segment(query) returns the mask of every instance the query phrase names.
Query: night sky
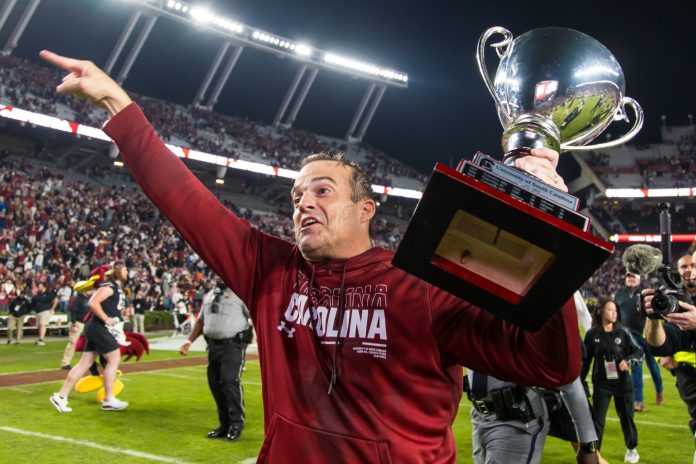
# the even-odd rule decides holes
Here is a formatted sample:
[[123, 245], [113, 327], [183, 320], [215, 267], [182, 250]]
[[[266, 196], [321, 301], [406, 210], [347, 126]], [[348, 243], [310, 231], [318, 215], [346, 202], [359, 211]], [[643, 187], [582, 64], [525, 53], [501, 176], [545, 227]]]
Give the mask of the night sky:
[[[493, 103], [476, 68], [475, 54], [478, 38], [488, 27], [498, 25], [511, 30], [516, 37], [529, 30], [546, 26], [569, 27], [585, 33], [602, 42], [615, 56], [625, 72], [626, 94], [638, 100], [646, 113], [646, 123], [636, 142], [658, 142], [662, 114], [670, 125], [686, 125], [688, 114], [696, 112], [696, 54], [693, 33], [696, 28], [696, 8], [692, 2], [647, 2], [649, 6], [637, 6], [637, 2], [598, 1], [570, 2], [478, 2], [428, 1], [238, 0], [209, 2], [211, 9], [241, 22], [297, 41], [409, 73], [409, 89], [388, 88], [364, 140], [423, 172], [429, 172], [436, 161], [452, 163], [479, 150], [498, 156], [502, 131]], [[33, 60], [42, 48], [104, 64], [135, 6], [127, 0], [43, 0], [13, 54]], [[222, 39], [172, 21], [160, 18], [124, 86], [128, 90], [185, 104], [191, 103]], [[244, 116], [267, 123], [271, 122], [299, 64], [246, 47], [215, 109], [219, 112]], [[296, 127], [327, 135], [343, 136], [368, 83], [321, 70], [296, 122]], [[21, 1], [0, 35], [0, 44], [4, 44], [21, 10]], [[609, 128], [613, 135], [628, 129], [628, 124]]]

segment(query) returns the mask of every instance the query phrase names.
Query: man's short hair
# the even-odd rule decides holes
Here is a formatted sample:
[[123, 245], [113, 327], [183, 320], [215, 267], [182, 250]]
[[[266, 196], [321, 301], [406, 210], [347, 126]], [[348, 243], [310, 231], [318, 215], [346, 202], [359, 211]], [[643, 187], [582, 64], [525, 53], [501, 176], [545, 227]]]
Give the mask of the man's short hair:
[[323, 152], [313, 154], [309, 155], [302, 159], [301, 166], [303, 167], [312, 162], [319, 161], [334, 161], [351, 170], [352, 175], [350, 179], [351, 195], [351, 199], [354, 203], [366, 198], [371, 198], [372, 192], [371, 182], [366, 172], [361, 168], [359, 164], [348, 160], [342, 152], [331, 153]]

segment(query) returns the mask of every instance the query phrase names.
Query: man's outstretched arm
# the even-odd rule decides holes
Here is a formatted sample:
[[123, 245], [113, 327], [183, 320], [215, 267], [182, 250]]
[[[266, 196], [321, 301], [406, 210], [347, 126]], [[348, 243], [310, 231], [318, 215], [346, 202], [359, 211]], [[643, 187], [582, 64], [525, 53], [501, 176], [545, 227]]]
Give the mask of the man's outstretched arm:
[[[258, 262], [259, 232], [251, 228], [247, 222], [238, 218], [222, 204], [162, 142], [139, 108], [116, 82], [91, 62], [65, 57], [46, 51], [41, 51], [42, 58], [68, 72], [57, 89], [58, 93], [69, 94], [85, 99], [107, 110], [111, 118], [104, 127], [104, 132], [112, 138], [117, 145], [125, 163], [144, 192], [191, 246], [204, 260], [245, 302], [249, 302], [254, 288], [253, 284], [254, 270]], [[273, 257], [274, 252], [291, 248], [290, 244], [283, 242], [284, 247], [270, 247], [263, 256]]]
[[107, 74], [90, 61], [75, 59], [59, 55], [47, 50], [42, 50], [39, 55], [43, 59], [68, 73], [62, 80], [61, 84], [56, 87], [56, 91], [61, 94], [70, 94], [80, 98], [87, 99], [97, 106], [104, 108], [108, 113], [110, 118], [114, 116], [129, 105], [132, 101], [126, 92]]

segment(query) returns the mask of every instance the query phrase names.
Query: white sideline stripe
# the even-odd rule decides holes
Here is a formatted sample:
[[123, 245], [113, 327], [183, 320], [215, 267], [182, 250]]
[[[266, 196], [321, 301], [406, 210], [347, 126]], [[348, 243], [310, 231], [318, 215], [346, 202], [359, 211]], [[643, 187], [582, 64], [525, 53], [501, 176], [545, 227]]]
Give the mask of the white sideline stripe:
[[[60, 383], [64, 382], [64, 379], [60, 379], [58, 380], [52, 380], [41, 382], [35, 382], [28, 384], [23, 384], [23, 386], [29, 386], [27, 387], [38, 385], [42, 385], [54, 383]], [[117, 377], [117, 379], [127, 382], [131, 380], [127, 376], [136, 374], [145, 373], [150, 373], [147, 371], [142, 372], [134, 372], [122, 375]], [[20, 390], [15, 387], [0, 387], [0, 390], [5, 389], [15, 389]], [[37, 371], [29, 371], [32, 372], [39, 372]]]
[[61, 442], [88, 447], [111, 452], [124, 454], [135, 457], [148, 459], [161, 462], [176, 464], [188, 464], [188, 462], [172, 458], [127, 449], [108, 446], [84, 440], [79, 440], [58, 436], [23, 430], [11, 427], [0, 426], [0, 430], [25, 435]]
[[198, 367], [192, 367], [178, 368], [181, 370], [192, 372], [200, 373], [206, 370], [207, 368], [207, 366], [200, 366]]
[[[142, 374], [160, 376], [178, 378], [186, 379], [191, 380], [203, 380], [206, 378], [203, 376], [192, 376], [176, 374], [165, 373], [159, 372], [152, 372], [144, 371], [146, 372], [132, 373], [131, 374]], [[257, 386], [263, 385], [259, 382], [247, 381], [242, 381], [242, 384], [251, 385], [259, 385]]]
[[204, 377], [198, 376], [192, 376], [177, 374], [166, 373], [160, 372], [152, 372], [144, 371], [137, 374], [151, 375], [169, 377], [185, 379], [192, 380], [198, 380], [203, 378]]
[[254, 464], [257, 462], [257, 458], [255, 457], [251, 457], [253, 458], [248, 458], [240, 462], [239, 464]]
[[20, 388], [14, 387], [6, 387], [5, 389], [7, 390], [11, 390], [20, 392], [25, 393], [33, 393], [32, 391]]
[[[640, 421], [636, 420], [634, 421], [636, 424], [654, 426], [667, 428], [682, 429], [688, 429], [688, 424], [679, 425], [675, 424], [669, 424], [657, 422], [649, 421]], [[619, 422], [619, 418], [608, 417], [607, 420], [614, 422]]]

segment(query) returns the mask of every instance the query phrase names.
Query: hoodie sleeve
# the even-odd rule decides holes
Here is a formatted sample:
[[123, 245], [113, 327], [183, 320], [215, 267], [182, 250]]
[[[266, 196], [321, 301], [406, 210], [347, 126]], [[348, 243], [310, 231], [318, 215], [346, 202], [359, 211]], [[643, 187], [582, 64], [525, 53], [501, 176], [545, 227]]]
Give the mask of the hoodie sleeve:
[[258, 272], [257, 268], [261, 258], [270, 263], [281, 248], [289, 251], [292, 247], [289, 243], [266, 235], [251, 227], [248, 222], [237, 217], [222, 204], [164, 144], [158, 137], [137, 104], [133, 103], [109, 120], [103, 131], [115, 141], [127, 166], [146, 195], [183, 236], [186, 241], [249, 307], [254, 289], [254, 277]]
[[579, 332], [575, 305], [571, 298], [537, 333], [531, 333], [502, 320], [469, 303], [459, 300], [443, 291], [429, 286], [434, 332], [445, 364], [455, 363], [515, 384], [553, 388], [572, 382], [579, 375], [581, 363]]

